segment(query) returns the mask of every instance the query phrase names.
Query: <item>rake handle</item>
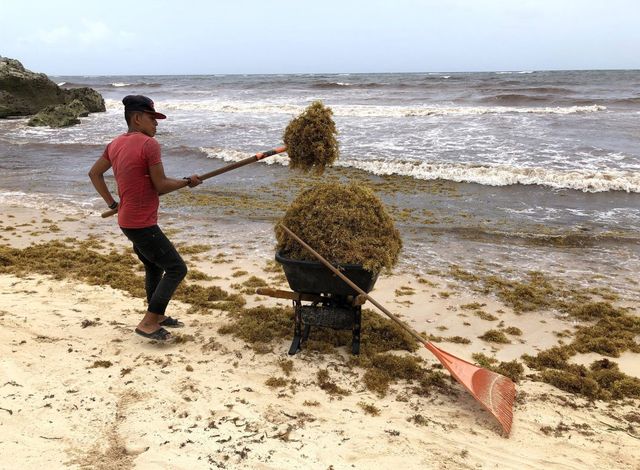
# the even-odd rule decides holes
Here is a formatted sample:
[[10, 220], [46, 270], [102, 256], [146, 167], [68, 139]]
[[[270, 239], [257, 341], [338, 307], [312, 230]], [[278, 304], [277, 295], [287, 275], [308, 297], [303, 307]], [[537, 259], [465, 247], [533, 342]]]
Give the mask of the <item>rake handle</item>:
[[[285, 152], [288, 148], [285, 146], [281, 146], [267, 151], [258, 153], [251, 157], [249, 157], [240, 161], [232, 163], [215, 170], [199, 175], [199, 179], [203, 181], [210, 178], [224, 173], [271, 156]], [[106, 218], [116, 214], [118, 211], [118, 207], [104, 212], [101, 215], [102, 218]]]
[[413, 329], [407, 325], [374, 299], [342, 273], [288, 228], [284, 224], [280, 223], [280, 225], [286, 232], [290, 236], [316, 257], [320, 261], [335, 274], [339, 277], [352, 288], [365, 297], [370, 302], [378, 308], [399, 326], [409, 333], [418, 341], [425, 345], [428, 349], [430, 345], [428, 341]]
[[207, 179], [224, 173], [229, 171], [263, 159], [277, 154], [285, 152], [288, 148], [285, 146], [281, 146], [267, 151], [258, 153], [251, 157], [230, 164], [213, 171], [205, 173], [198, 177], [203, 181]]

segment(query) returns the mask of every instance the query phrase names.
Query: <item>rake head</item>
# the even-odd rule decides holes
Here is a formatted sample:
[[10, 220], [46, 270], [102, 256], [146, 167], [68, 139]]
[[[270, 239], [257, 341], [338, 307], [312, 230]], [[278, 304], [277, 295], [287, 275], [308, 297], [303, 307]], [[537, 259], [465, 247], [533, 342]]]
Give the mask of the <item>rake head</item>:
[[469, 391], [473, 397], [483, 405], [499, 422], [507, 436], [510, 432], [513, 418], [513, 404], [515, 400], [515, 385], [509, 378], [497, 373], [470, 363], [448, 353], [427, 342], [424, 346], [432, 352], [449, 371], [453, 377]]
[[514, 383], [507, 377], [480, 367], [472, 376], [472, 387], [466, 387], [475, 398], [498, 420], [507, 436], [509, 435], [511, 429], [513, 417], [513, 411], [512, 411], [516, 393]]

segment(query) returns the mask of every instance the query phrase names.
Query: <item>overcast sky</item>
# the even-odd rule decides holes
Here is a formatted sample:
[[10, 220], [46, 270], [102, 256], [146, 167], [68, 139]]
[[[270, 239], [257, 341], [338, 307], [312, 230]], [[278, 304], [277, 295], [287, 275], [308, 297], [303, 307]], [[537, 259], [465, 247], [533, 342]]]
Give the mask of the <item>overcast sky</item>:
[[0, 0], [0, 55], [18, 59], [29, 69], [51, 75], [188, 74], [267, 73], [425, 72], [578, 69], [640, 69], [640, 0], [260, 0], [242, 0], [66, 1]]

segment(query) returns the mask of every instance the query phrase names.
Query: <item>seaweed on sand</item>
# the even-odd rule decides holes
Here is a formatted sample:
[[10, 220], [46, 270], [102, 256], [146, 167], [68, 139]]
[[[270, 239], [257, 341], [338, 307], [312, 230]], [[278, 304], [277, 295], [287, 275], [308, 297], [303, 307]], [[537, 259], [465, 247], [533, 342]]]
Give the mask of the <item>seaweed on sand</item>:
[[323, 173], [325, 167], [332, 164], [339, 156], [338, 143], [336, 138], [337, 130], [332, 117], [333, 111], [329, 108], [324, 106], [321, 101], [314, 101], [297, 117], [291, 120], [285, 130], [283, 138], [290, 161], [289, 167], [306, 171], [314, 170], [317, 174]]
[[358, 406], [360, 406], [367, 415], [374, 416], [378, 416], [380, 413], [380, 409], [375, 406], [376, 405], [366, 403], [362, 401], [358, 402]]
[[114, 250], [106, 254], [92, 250], [90, 242], [73, 241], [73, 245], [60, 241], [55, 240], [44, 243], [32, 245], [22, 249], [12, 248], [4, 246], [0, 247], [0, 271], [21, 276], [32, 272], [49, 275], [56, 279], [75, 278], [96, 285], [108, 285], [116, 289], [124, 290], [137, 297], [144, 297], [144, 283], [143, 278], [135, 273], [138, 262], [128, 253], [119, 253]]
[[[389, 354], [389, 351], [402, 351], [413, 352], [418, 349], [418, 344], [412, 337], [393, 322], [369, 310], [363, 310], [361, 351], [359, 356], [349, 358], [348, 365], [362, 368], [365, 372], [365, 386], [379, 395], [385, 395], [390, 385], [402, 379], [410, 382], [419, 381], [419, 389], [424, 395], [429, 387], [445, 383], [432, 376], [435, 372], [422, 366], [422, 362], [417, 356]], [[269, 343], [290, 338], [293, 321], [293, 309], [278, 307], [256, 307], [248, 309], [240, 309], [230, 314], [231, 322], [217, 330], [221, 334], [231, 334], [244, 340], [256, 352], [269, 350]], [[337, 331], [327, 328], [319, 328], [312, 331], [312, 335], [306, 344], [305, 350], [319, 355], [332, 354], [337, 346], [348, 346], [351, 341], [351, 331]], [[319, 380], [328, 389], [327, 380]]]
[[510, 343], [508, 337], [502, 331], [491, 329], [486, 331], [483, 335], [479, 336], [479, 338], [489, 342], [504, 344]]
[[258, 306], [253, 308], [245, 309], [241, 309], [232, 315], [232, 322], [221, 327], [217, 332], [221, 334], [232, 334], [246, 341], [250, 346], [255, 348], [260, 343], [265, 344], [277, 339], [283, 339], [291, 334], [291, 327], [293, 323], [293, 312], [291, 308]]
[[591, 400], [612, 400], [626, 398], [640, 398], [640, 379], [628, 375], [620, 371], [616, 363], [605, 358], [594, 362], [588, 367], [571, 363], [567, 360], [576, 352], [575, 344], [563, 346], [558, 346], [542, 352], [535, 356], [522, 356], [529, 367], [540, 370], [539, 379], [565, 391], [583, 396]]
[[328, 394], [332, 396], [347, 396], [351, 394], [351, 392], [337, 385], [330, 377], [327, 369], [320, 369], [317, 374], [317, 379], [319, 387], [325, 391]]
[[[114, 250], [104, 253], [94, 250], [92, 241], [82, 241], [71, 239], [65, 242], [56, 240], [34, 245], [21, 249], [0, 246], [0, 273], [9, 273], [17, 275], [23, 275], [34, 272], [51, 276], [56, 279], [74, 278], [93, 285], [105, 285], [127, 292], [136, 297], [145, 298], [144, 279], [137, 273], [140, 267], [139, 261], [134, 258], [130, 250], [119, 252]], [[193, 309], [200, 310], [215, 308], [230, 310], [241, 307], [246, 301], [240, 296], [231, 294], [216, 286], [205, 287], [195, 284], [182, 283], [178, 288], [173, 298], [191, 304]]]
[[497, 366], [489, 368], [492, 370], [509, 378], [515, 382], [519, 382], [522, 378], [524, 373], [524, 369], [523, 365], [516, 360], [510, 361], [504, 361], [500, 362]]
[[[397, 262], [402, 243], [399, 233], [382, 203], [370, 189], [364, 185], [329, 182], [315, 185], [299, 194], [280, 221], [329, 261], [336, 264], [359, 264], [371, 272], [378, 272], [384, 268], [390, 270]], [[294, 240], [277, 223], [275, 231], [278, 243], [277, 248], [285, 256], [300, 260], [315, 260], [312, 254]]]
[[413, 356], [400, 356], [388, 353], [384, 353], [375, 355], [369, 359], [369, 366], [363, 377], [364, 382], [367, 388], [375, 392], [380, 396], [386, 395], [389, 385], [397, 380], [401, 379], [410, 381], [417, 380], [421, 377], [424, 372], [420, 358]]

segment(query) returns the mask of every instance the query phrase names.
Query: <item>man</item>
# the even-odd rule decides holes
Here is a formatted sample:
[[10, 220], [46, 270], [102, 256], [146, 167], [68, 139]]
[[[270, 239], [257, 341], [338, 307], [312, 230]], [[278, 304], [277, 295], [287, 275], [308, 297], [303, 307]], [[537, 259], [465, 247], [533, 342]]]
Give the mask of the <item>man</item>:
[[[187, 186], [192, 188], [202, 183], [197, 175], [178, 179], [165, 177], [159, 143], [153, 138], [156, 133], [157, 119], [166, 119], [165, 115], [155, 111], [153, 100], [141, 95], [128, 95], [122, 101], [125, 107], [124, 115], [128, 126], [128, 132], [114, 139], [106, 148], [103, 154], [94, 164], [89, 172], [90, 179], [97, 191], [111, 209], [118, 208], [118, 223], [122, 231], [133, 244], [134, 251], [145, 266], [145, 286], [148, 304], [148, 311], [135, 329], [136, 333], [146, 338], [161, 341], [169, 340], [171, 335], [164, 327], [176, 327], [183, 326], [182, 322], [165, 315], [166, 307], [176, 289], [187, 273], [187, 267], [173, 245], [157, 225], [157, 213], [159, 205], [159, 195]], [[117, 184], [120, 203], [115, 201], [105, 182], [104, 173], [112, 167]]]

